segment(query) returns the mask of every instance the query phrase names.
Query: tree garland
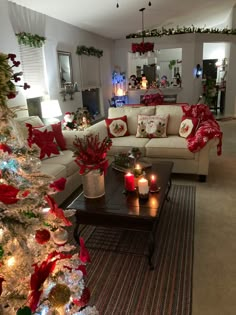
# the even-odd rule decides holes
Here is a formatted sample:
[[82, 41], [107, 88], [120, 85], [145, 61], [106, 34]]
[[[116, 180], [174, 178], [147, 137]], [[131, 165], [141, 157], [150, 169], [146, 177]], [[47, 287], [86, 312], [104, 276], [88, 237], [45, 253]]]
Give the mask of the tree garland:
[[20, 32], [20, 33], [15, 34], [18, 39], [18, 43], [21, 44], [32, 47], [37, 48], [38, 48], [42, 47], [45, 42], [46, 38], [38, 35], [37, 34], [33, 35], [34, 34], [24, 32]]
[[84, 55], [82, 54], [89, 56], [94, 56], [99, 58], [103, 56], [103, 51], [101, 50], [99, 50], [93, 47], [79, 46], [77, 46], [76, 54], [77, 53], [79, 55]]
[[192, 25], [193, 26], [187, 27], [184, 26], [182, 27], [177, 26], [177, 28], [169, 28], [167, 29], [163, 27], [162, 28], [158, 30], [159, 29], [148, 30], [136, 33], [132, 33], [126, 36], [126, 39], [133, 38], [154, 37], [158, 37], [181, 34], [196, 33], [208, 33], [221, 34], [232, 35], [236, 35], [236, 29], [231, 29], [225, 28], [221, 29], [217, 28], [204, 28], [196, 27]]

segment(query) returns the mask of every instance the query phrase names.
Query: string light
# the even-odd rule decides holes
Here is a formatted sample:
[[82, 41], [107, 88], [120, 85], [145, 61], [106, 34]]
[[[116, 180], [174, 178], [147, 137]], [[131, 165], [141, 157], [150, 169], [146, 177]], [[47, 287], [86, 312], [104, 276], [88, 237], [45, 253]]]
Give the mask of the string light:
[[10, 267], [14, 266], [15, 262], [15, 257], [12, 257], [8, 259], [7, 263], [8, 267]]

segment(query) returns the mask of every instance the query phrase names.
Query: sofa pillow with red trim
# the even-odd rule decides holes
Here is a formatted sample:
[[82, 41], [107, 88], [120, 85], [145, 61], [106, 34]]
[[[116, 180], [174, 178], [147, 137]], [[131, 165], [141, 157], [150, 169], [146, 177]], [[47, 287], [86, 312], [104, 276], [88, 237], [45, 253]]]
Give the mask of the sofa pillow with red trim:
[[109, 118], [105, 119], [106, 124], [109, 138], [113, 138], [127, 136], [129, 135], [127, 120], [127, 116], [126, 115], [121, 117], [115, 118]]
[[197, 129], [199, 125], [199, 119], [194, 117], [190, 117], [184, 116], [183, 115], [179, 130], [179, 135], [184, 138], [188, 138], [194, 136]]
[[40, 128], [34, 127], [32, 129], [32, 144], [35, 143], [40, 149], [40, 154], [39, 158], [42, 159], [51, 157], [56, 155], [60, 155], [60, 152], [58, 148], [58, 145], [55, 139], [55, 134], [52, 128], [52, 126], [45, 126], [43, 127], [38, 127]]

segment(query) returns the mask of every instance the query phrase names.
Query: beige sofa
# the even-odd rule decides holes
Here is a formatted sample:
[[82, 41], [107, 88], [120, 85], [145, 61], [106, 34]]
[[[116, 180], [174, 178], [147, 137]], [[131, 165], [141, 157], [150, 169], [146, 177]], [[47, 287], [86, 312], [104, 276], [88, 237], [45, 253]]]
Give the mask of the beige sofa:
[[[59, 205], [63, 203], [78, 187], [82, 184], [81, 175], [79, 175], [79, 169], [77, 165], [74, 161], [73, 152], [73, 141], [75, 140], [75, 136], [83, 137], [84, 132], [80, 131], [62, 131], [66, 144], [67, 150], [63, 150], [61, 155], [48, 158], [41, 161], [41, 172], [51, 176], [56, 180], [62, 177], [66, 178], [66, 185], [64, 191], [58, 193], [54, 195], [54, 198]], [[38, 116], [32, 116], [28, 117], [15, 118], [20, 125], [20, 129], [25, 139], [27, 139], [28, 135], [28, 130], [25, 124], [28, 123], [35, 127], [41, 126], [44, 124]]]
[[[204, 148], [195, 153], [190, 152], [187, 146], [187, 140], [184, 138], [179, 136], [179, 129], [183, 113], [181, 106], [181, 104], [176, 104], [172, 105], [140, 106], [125, 106], [117, 108], [110, 107], [108, 111], [108, 118], [113, 118], [127, 116], [128, 130], [131, 135], [122, 137], [112, 138], [112, 147], [108, 154], [113, 156], [116, 154], [123, 152], [128, 152], [129, 149], [133, 147], [138, 147], [141, 151], [144, 158], [150, 163], [161, 160], [167, 160], [175, 162], [174, 163], [173, 173], [192, 174], [198, 174], [201, 181], [205, 181], [208, 174], [209, 162], [209, 152], [213, 147], [216, 148], [219, 140], [215, 138], [209, 141]], [[169, 114], [169, 117], [167, 127], [167, 138], [136, 138], [137, 124], [137, 120], [138, 114], [149, 115], [158, 115]], [[105, 120], [103, 120], [89, 128], [89, 132], [98, 133], [101, 138], [108, 136]]]

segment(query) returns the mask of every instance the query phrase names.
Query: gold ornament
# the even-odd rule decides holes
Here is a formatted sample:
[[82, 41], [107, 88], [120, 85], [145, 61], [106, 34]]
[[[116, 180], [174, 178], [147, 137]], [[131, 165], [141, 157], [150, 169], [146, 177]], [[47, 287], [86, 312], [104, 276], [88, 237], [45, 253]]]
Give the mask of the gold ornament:
[[52, 306], [57, 308], [65, 305], [69, 302], [71, 294], [70, 290], [68, 286], [64, 284], [56, 284], [51, 290], [49, 293], [48, 299]]

